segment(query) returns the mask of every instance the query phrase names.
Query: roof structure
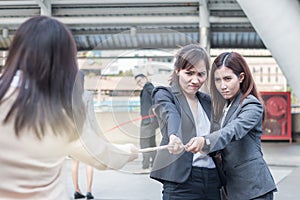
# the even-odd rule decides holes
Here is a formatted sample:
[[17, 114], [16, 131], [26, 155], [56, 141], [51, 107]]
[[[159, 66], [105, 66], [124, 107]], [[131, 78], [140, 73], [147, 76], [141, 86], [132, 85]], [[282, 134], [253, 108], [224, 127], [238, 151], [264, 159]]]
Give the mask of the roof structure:
[[0, 30], [2, 33], [0, 36], [0, 50], [7, 50], [12, 40], [15, 31], [20, 24], [30, 17], [37, 15], [49, 15], [54, 17], [66, 24], [71, 29], [79, 51], [99, 49], [104, 50], [127, 49], [158, 49], [175, 48], [193, 42], [199, 43], [205, 41], [208, 47], [215, 48], [265, 48], [264, 44], [254, 29], [243, 11], [236, 0], [87, 0], [83, 1], [79, 0], [2, 0], [0, 3]]
[[292, 0], [286, 1], [276, 0], [161, 0], [41, 0], [0, 0], [0, 43], [0, 50], [8, 50], [14, 34], [18, 26], [27, 19], [35, 15], [44, 15], [53, 16], [68, 26], [73, 34], [79, 51], [93, 50], [152, 49], [173, 49], [189, 43], [198, 43], [207, 49], [216, 48], [269, 49], [287, 78], [290, 85], [298, 98], [300, 98], [300, 80], [297, 76], [299, 69], [295, 66], [299, 65], [300, 42], [299, 38], [300, 30], [300, 0]]

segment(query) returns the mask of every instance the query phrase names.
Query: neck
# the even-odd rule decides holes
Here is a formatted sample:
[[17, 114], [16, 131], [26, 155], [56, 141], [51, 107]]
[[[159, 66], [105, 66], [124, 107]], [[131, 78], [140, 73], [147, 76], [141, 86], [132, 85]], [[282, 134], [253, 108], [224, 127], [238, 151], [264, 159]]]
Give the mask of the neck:
[[186, 98], [190, 100], [196, 100], [196, 94], [191, 94], [183, 93]]

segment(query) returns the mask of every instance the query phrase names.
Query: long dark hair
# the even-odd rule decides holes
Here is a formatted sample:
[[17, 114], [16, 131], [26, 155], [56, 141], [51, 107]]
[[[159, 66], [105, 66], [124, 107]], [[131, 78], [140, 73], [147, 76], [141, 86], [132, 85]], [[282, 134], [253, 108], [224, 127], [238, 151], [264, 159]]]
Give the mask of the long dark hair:
[[[53, 18], [45, 16], [35, 16], [22, 23], [16, 32], [14, 38], [10, 47], [3, 74], [0, 80], [0, 102], [4, 101], [4, 97], [8, 90], [17, 71], [21, 71], [21, 78], [18, 86], [16, 90], [17, 95], [3, 122], [6, 123], [13, 119], [16, 136], [19, 136], [20, 131], [25, 128], [32, 128], [39, 139], [45, 135], [45, 129], [50, 126], [56, 135], [64, 130], [68, 132], [72, 131], [76, 131], [76, 128], [81, 128], [85, 117], [84, 106], [82, 100], [82, 87], [80, 81], [76, 81], [78, 70], [76, 55], [77, 52], [74, 40], [70, 32], [65, 25]], [[75, 124], [74, 117], [77, 119]]]
[[225, 66], [231, 69], [236, 76], [239, 77], [242, 72], [244, 73], [244, 79], [242, 83], [240, 83], [240, 90], [242, 94], [241, 102], [250, 94], [254, 96], [258, 99], [263, 103], [256, 86], [249, 67], [243, 56], [238, 53], [234, 52], [225, 52], [216, 57], [212, 65], [210, 79], [210, 94], [211, 94], [214, 111], [215, 120], [219, 120], [222, 115], [222, 112], [225, 105], [226, 101], [223, 97], [218, 91], [215, 84], [215, 71], [223, 66]]
[[170, 81], [170, 85], [174, 84], [178, 84], [178, 77], [175, 71], [179, 71], [183, 69], [187, 69], [191, 68], [196, 65], [199, 61], [203, 60], [205, 64], [207, 73], [207, 77], [209, 72], [210, 60], [206, 50], [197, 44], [190, 44], [180, 48], [175, 56], [176, 60], [174, 64], [174, 70], [171, 76]]

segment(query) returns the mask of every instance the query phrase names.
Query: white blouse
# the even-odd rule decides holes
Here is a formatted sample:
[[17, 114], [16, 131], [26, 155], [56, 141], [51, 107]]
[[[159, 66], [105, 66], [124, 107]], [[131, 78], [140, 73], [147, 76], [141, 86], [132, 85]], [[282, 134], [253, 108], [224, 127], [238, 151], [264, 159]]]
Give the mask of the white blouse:
[[[210, 132], [210, 122], [200, 102], [198, 100], [198, 108], [197, 113], [192, 112], [194, 118], [197, 136], [204, 136], [209, 134]], [[215, 165], [211, 157], [202, 153], [198, 152], [199, 153], [195, 153], [193, 157], [193, 162], [192, 166], [199, 167], [211, 168], [215, 168]]]

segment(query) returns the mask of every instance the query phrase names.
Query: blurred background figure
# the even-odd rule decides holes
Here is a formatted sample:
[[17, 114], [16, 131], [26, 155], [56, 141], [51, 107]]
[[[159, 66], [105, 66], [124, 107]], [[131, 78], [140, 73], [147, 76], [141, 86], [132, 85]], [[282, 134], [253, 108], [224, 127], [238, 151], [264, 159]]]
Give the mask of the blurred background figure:
[[93, 176], [93, 172], [94, 170], [92, 166], [86, 165], [86, 169], [87, 185], [87, 191], [86, 196], [82, 194], [82, 193], [79, 186], [78, 172], [79, 166], [79, 161], [77, 160], [73, 160], [72, 163], [72, 178], [74, 186], [75, 191], [74, 195], [74, 199], [86, 198], [87, 199], [94, 199], [94, 197], [92, 194], [92, 188]]
[[[72, 178], [75, 191], [74, 195], [74, 199], [86, 198], [87, 199], [94, 199], [94, 197], [92, 194], [93, 173], [94, 171], [93, 167], [86, 165], [86, 169], [87, 187], [87, 191], [86, 195], [83, 195], [80, 189], [79, 182], [78, 172], [79, 168], [79, 161], [74, 159], [73, 158], [72, 165]], [[90, 96], [91, 103], [93, 97], [91, 93], [91, 92], [85, 90], [83, 94], [83, 99], [86, 107], [86, 111], [87, 111], [89, 110], [88, 99]], [[81, 70], [79, 70], [79, 76], [81, 83], [81, 84], [84, 89], [84, 77], [85, 75], [83, 71]], [[87, 116], [89, 117], [88, 112], [87, 112]], [[96, 132], [99, 132], [97, 131], [99, 130], [95, 129]]]
[[[140, 128], [140, 148], [156, 147], [156, 140], [155, 135], [157, 127], [158, 129], [158, 124], [156, 118], [153, 113], [152, 108], [152, 100], [151, 95], [154, 88], [154, 86], [148, 79], [144, 74], [139, 74], [134, 77], [138, 86], [142, 88], [140, 95], [140, 113], [142, 118]], [[153, 162], [156, 155], [156, 151], [152, 151], [152, 152], [143, 153], [142, 168], [141, 172], [144, 173], [150, 173]]]

